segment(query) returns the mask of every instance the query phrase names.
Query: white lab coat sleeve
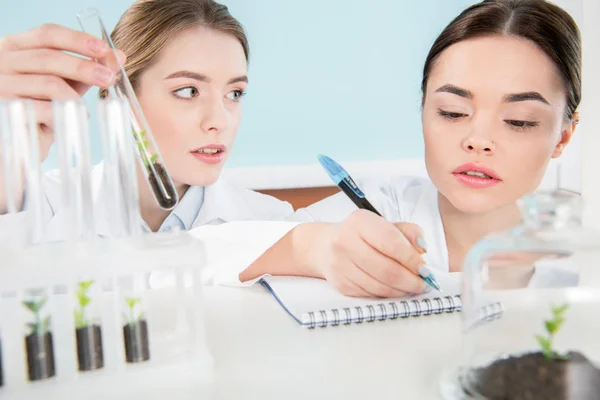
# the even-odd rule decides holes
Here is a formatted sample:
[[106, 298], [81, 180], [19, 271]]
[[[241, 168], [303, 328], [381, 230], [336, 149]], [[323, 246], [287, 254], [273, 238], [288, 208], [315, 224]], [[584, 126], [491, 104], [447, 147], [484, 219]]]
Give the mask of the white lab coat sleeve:
[[262, 276], [247, 282], [241, 282], [238, 275], [245, 270], [265, 252], [299, 224], [296, 222], [272, 221], [241, 221], [239, 222], [230, 222], [218, 225], [205, 225], [192, 229], [189, 233], [194, 237], [202, 241], [205, 249], [205, 264], [202, 276], [204, 285], [243, 286], [250, 286], [259, 280]]

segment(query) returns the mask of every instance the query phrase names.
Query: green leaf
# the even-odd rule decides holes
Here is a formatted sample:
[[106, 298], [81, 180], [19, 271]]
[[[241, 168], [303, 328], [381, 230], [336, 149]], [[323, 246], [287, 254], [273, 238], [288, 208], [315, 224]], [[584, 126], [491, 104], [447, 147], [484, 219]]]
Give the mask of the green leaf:
[[150, 159], [150, 161], [152, 164], [155, 163], [158, 159], [158, 154], [153, 154]]
[[556, 321], [545, 321], [546, 330], [551, 334], [554, 334], [558, 329], [558, 325]]
[[549, 353], [551, 349], [551, 345], [550, 340], [540, 335], [536, 335], [536, 338], [541, 347], [544, 354]]
[[125, 300], [127, 304], [130, 309], [133, 309], [137, 303], [139, 303], [141, 299], [139, 298], [130, 298], [126, 297]]
[[38, 301], [32, 300], [24, 301], [22, 302], [24, 306], [30, 310], [31, 312], [36, 313], [40, 311], [43, 306], [44, 306], [47, 300], [47, 296], [45, 296]]
[[94, 280], [90, 280], [88, 281], [84, 281], [79, 283], [79, 285], [80, 289], [84, 292], [88, 290], [94, 282]]
[[31, 300], [27, 301], [24, 301], [22, 302], [24, 306], [32, 312], [34, 313], [37, 312], [37, 305], [35, 301]]
[[144, 312], [141, 312], [138, 316], [136, 320], [137, 321], [138, 321], [142, 320], [145, 315]]
[[149, 142], [145, 140], [141, 143], [143, 143], [143, 147], [146, 148], [148, 147], [149, 143]]
[[48, 298], [49, 297], [45, 296], [38, 302], [37, 307], [37, 311], [41, 310], [46, 303]]
[[557, 317], [556, 319], [555, 317], [556, 330], [558, 331], [563, 324], [564, 324], [565, 320], [565, 318], [561, 317]]
[[553, 314], [557, 316], [561, 315], [567, 310], [569, 306], [568, 304], [564, 304], [564, 305], [557, 307], [552, 307]]
[[87, 296], [87, 295], [84, 291], [78, 290], [76, 294], [77, 295], [78, 303], [83, 307], [87, 306], [91, 301], [91, 298]]

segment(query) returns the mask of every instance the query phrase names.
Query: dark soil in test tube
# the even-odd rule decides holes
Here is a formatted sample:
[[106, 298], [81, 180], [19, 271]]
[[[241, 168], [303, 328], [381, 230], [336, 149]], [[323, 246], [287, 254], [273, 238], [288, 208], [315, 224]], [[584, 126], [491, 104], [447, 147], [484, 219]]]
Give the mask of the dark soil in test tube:
[[25, 337], [25, 341], [27, 354], [28, 373], [30, 382], [49, 378], [55, 376], [55, 366], [52, 334], [51, 332], [47, 332], [41, 335], [39, 334], [33, 333]]
[[[151, 168], [148, 168], [148, 179], [153, 191], [160, 206], [165, 209], [171, 209], [175, 206], [177, 202], [176, 200], [177, 196], [172, 184], [169, 184], [169, 178], [167, 172], [161, 163], [154, 163], [153, 166], [158, 176], [155, 175]], [[170, 198], [165, 197], [160, 187], [159, 180], [162, 184]]]
[[92, 325], [76, 329], [77, 349], [79, 368], [80, 371], [89, 371], [103, 368], [103, 353], [101, 327], [97, 325]]
[[126, 360], [130, 363], [135, 363], [150, 360], [148, 329], [146, 320], [142, 319], [133, 324], [127, 324], [123, 326], [123, 330], [125, 343]]
[[541, 352], [537, 352], [515, 357], [510, 357], [496, 361], [490, 365], [475, 370], [475, 390], [489, 400], [503, 399], [520, 400], [600, 400], [600, 370], [589, 361], [583, 354], [576, 352], [569, 352], [566, 359], [547, 360]]

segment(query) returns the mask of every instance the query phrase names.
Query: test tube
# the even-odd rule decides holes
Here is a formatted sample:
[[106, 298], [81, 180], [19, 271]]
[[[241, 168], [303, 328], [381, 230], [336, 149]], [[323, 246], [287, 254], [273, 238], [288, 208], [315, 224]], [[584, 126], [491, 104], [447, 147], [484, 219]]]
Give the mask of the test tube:
[[127, 99], [101, 99], [98, 104], [100, 133], [102, 143], [104, 167], [104, 180], [107, 186], [103, 194], [105, 198], [105, 203], [109, 208], [108, 213], [109, 217], [110, 233], [112, 237], [127, 236], [134, 236], [141, 233], [141, 221], [139, 205], [139, 197], [134, 155], [131, 149], [133, 142], [133, 137], [130, 133], [129, 106]]
[[43, 234], [42, 221], [42, 204], [41, 169], [39, 156], [37, 122], [33, 103], [28, 100], [12, 100], [0, 102], [0, 169], [2, 173], [0, 177], [0, 195], [5, 199], [7, 213], [17, 213], [21, 211], [27, 211], [28, 235], [24, 240], [30, 244], [40, 242]]
[[111, 53], [109, 57], [103, 61], [105, 65], [113, 63], [119, 67], [120, 71], [118, 83], [108, 88], [108, 98], [126, 98], [130, 106], [129, 116], [131, 123], [132, 131], [135, 141], [134, 147], [143, 173], [158, 205], [165, 210], [172, 210], [178, 202], [178, 195], [155, 142], [152, 133], [130, 82], [113, 43], [103, 23], [98, 10], [91, 8], [80, 12], [77, 17], [83, 31], [105, 40], [110, 49]]
[[81, 239], [90, 240], [94, 238], [96, 234], [91, 179], [91, 158], [89, 140], [89, 128], [86, 108], [82, 100], [53, 101], [53, 113], [54, 119], [55, 141], [58, 150], [59, 168], [61, 179], [62, 207], [68, 219], [68, 223], [65, 228], [67, 240], [77, 240]]

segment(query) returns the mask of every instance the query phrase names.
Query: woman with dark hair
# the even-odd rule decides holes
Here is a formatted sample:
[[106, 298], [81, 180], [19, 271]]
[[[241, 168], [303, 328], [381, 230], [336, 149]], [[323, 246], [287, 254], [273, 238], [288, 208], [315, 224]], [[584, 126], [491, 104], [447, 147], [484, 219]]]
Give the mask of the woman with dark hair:
[[[560, 156], [572, 137], [579, 117], [577, 111], [581, 97], [581, 40], [577, 25], [568, 13], [552, 3], [542, 0], [487, 0], [467, 8], [446, 27], [435, 41], [425, 61], [422, 84], [422, 119], [426, 166], [430, 180], [400, 177], [384, 182], [364, 182], [363, 188], [367, 197], [387, 220], [409, 222], [420, 227], [427, 246], [426, 258], [432, 270], [461, 271], [466, 253], [487, 233], [508, 230], [520, 222], [517, 200], [536, 189], [544, 176], [549, 161]], [[363, 230], [380, 218], [371, 213], [354, 211], [356, 207], [344, 194], [338, 194], [297, 212], [297, 218], [302, 220], [339, 221], [349, 218], [354, 221], [355, 230], [340, 234], [350, 254], [361, 254], [368, 247], [378, 247], [382, 256], [379, 266], [361, 263], [328, 274], [345, 277], [337, 280], [339, 288], [347, 294], [362, 295], [385, 295], [415, 287], [410, 282], [419, 263], [412, 257], [410, 266], [400, 257], [403, 240], [396, 239], [397, 246], [369, 242], [353, 232]], [[551, 282], [537, 274], [530, 284], [572, 284], [576, 276], [556, 275]], [[534, 269], [521, 270], [522, 284], [528, 283]], [[414, 244], [414, 235], [408, 235]]]

